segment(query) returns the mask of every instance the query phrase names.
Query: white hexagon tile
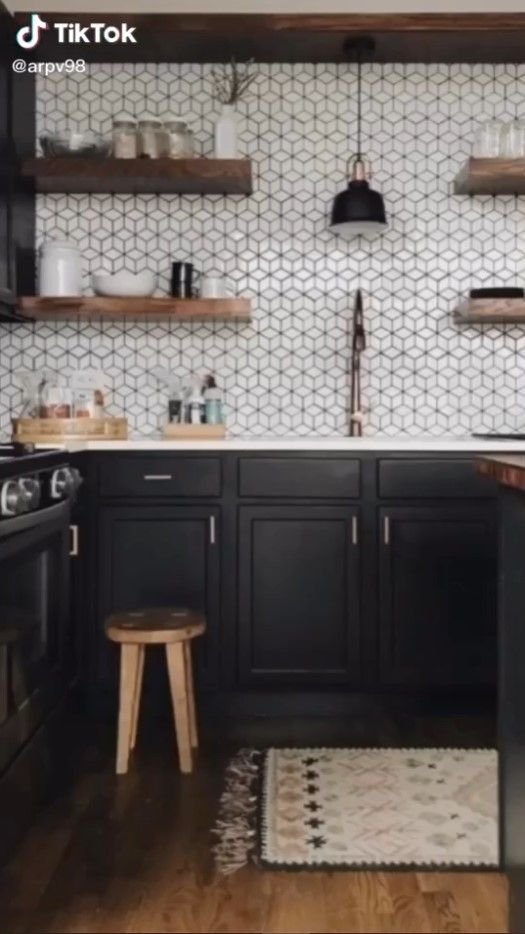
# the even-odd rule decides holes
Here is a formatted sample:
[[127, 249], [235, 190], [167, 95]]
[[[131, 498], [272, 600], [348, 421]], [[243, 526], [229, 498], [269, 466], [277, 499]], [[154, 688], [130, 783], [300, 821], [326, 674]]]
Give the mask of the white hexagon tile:
[[[167, 292], [171, 260], [191, 259], [199, 270], [225, 272], [238, 293], [253, 298], [254, 313], [251, 325], [40, 324], [20, 327], [0, 326], [0, 430], [5, 434], [22, 401], [12, 375], [21, 368], [97, 366], [106, 372], [114, 412], [125, 411], [136, 431], [155, 432], [165, 415], [165, 398], [148, 373], [156, 366], [169, 367], [187, 379], [192, 371], [214, 371], [225, 391], [229, 428], [234, 434], [333, 434], [347, 431], [351, 308], [356, 287], [364, 289], [368, 343], [362, 366], [367, 434], [464, 434], [476, 429], [514, 430], [525, 427], [525, 327], [457, 328], [450, 311], [470, 286], [496, 283], [519, 284], [525, 280], [525, 200], [512, 197], [459, 197], [452, 194], [452, 179], [468, 154], [477, 125], [486, 118], [512, 119], [523, 115], [525, 66], [368, 64], [364, 70], [364, 148], [374, 167], [373, 185], [383, 191], [389, 216], [388, 231], [378, 239], [343, 242], [328, 231], [327, 218], [333, 196], [344, 186], [346, 160], [355, 148], [356, 68], [343, 65], [260, 65], [253, 93], [242, 105], [241, 149], [254, 160], [255, 189], [253, 196], [38, 196], [37, 237], [74, 239], [82, 250], [86, 292], [92, 270], [153, 269], [159, 274], [159, 293]], [[193, 128], [199, 153], [210, 154], [216, 105], [212, 99], [211, 65], [93, 65], [86, 74], [38, 79], [38, 130], [63, 128], [66, 124], [110, 133], [113, 115], [180, 117]]]

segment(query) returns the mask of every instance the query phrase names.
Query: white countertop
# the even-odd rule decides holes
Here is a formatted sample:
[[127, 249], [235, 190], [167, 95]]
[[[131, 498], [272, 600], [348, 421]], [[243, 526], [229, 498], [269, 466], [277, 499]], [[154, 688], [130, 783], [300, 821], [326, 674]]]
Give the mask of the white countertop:
[[[138, 437], [123, 441], [96, 441], [74, 442], [52, 446], [73, 452], [90, 451], [118, 452], [181, 451], [215, 451], [219, 452], [250, 451], [320, 451], [357, 452], [373, 451], [428, 452], [469, 452], [474, 453], [501, 452], [525, 453], [525, 440], [485, 440], [468, 437], [436, 437], [432, 436], [414, 437], [401, 436], [397, 437], [375, 436], [360, 438], [341, 437], [278, 437], [236, 437], [223, 440], [164, 440], [158, 437]], [[38, 447], [49, 447], [49, 445], [38, 445]]]

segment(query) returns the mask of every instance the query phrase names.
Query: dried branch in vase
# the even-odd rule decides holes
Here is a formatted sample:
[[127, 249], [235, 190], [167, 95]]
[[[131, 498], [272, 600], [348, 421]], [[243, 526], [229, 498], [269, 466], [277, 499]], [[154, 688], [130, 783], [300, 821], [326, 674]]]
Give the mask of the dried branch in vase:
[[234, 57], [230, 62], [222, 64], [212, 70], [214, 86], [214, 98], [224, 105], [232, 105], [242, 99], [255, 79], [257, 74], [249, 71], [255, 60], [251, 59], [244, 63], [238, 63]]

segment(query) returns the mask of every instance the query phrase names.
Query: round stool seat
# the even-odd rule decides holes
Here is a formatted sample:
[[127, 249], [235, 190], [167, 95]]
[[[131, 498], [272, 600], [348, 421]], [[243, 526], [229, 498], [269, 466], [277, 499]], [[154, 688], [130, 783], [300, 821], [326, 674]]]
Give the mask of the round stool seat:
[[127, 644], [169, 644], [187, 641], [203, 634], [206, 628], [206, 622], [203, 614], [186, 608], [170, 608], [153, 608], [117, 613], [109, 617], [106, 624], [106, 633], [109, 639], [115, 642]]

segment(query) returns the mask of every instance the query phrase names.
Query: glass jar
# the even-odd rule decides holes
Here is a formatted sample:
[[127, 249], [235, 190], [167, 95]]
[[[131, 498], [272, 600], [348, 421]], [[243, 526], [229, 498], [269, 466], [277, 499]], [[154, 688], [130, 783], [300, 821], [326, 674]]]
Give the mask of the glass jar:
[[40, 248], [39, 279], [39, 296], [80, 296], [82, 289], [82, 272], [80, 251], [75, 243], [68, 241], [55, 241], [49, 240], [43, 242]]
[[188, 127], [186, 123], [182, 121], [171, 120], [165, 122], [164, 126], [167, 139], [167, 156], [174, 159], [181, 158], [192, 158], [194, 154], [194, 142], [193, 133]]
[[483, 124], [479, 129], [476, 135], [473, 151], [473, 156], [481, 158], [496, 158], [502, 155], [503, 147], [503, 134], [504, 126], [502, 122], [498, 120], [491, 120]]
[[145, 119], [138, 122], [138, 153], [139, 157], [158, 158], [163, 155], [165, 148], [165, 132], [160, 121], [155, 119]]
[[114, 158], [131, 159], [136, 158], [137, 154], [137, 129], [135, 121], [127, 119], [115, 119], [113, 122], [113, 131], [112, 135], [113, 143], [113, 154]]
[[523, 121], [515, 120], [504, 127], [502, 143], [502, 153], [503, 157], [511, 159], [516, 158], [523, 158], [525, 155], [525, 124]]

